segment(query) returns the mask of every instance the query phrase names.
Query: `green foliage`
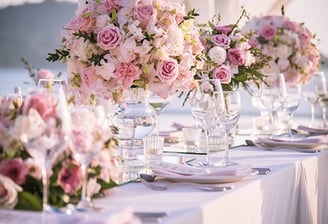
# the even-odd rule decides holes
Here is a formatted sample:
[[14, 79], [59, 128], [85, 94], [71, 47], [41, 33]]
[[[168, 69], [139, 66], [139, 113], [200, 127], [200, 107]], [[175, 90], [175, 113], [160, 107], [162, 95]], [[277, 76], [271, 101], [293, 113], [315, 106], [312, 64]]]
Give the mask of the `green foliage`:
[[50, 62], [62, 61], [64, 64], [66, 61], [66, 59], [69, 55], [69, 51], [64, 48], [60, 48], [62, 49], [57, 49], [56, 48], [55, 53], [48, 53], [48, 57], [45, 59]]
[[20, 210], [24, 210], [41, 211], [42, 209], [42, 205], [39, 199], [34, 195], [26, 191], [23, 191], [18, 193], [18, 202], [15, 207], [15, 209]]

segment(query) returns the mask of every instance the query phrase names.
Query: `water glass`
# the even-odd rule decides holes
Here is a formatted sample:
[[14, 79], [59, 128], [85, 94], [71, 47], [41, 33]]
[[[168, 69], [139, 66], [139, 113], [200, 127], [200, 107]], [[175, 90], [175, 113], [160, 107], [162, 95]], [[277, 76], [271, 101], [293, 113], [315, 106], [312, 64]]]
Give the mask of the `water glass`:
[[152, 135], [148, 135], [150, 136], [145, 136], [143, 139], [143, 143], [145, 162], [148, 164], [152, 162], [154, 162], [161, 161], [162, 159], [163, 150], [164, 146], [164, 136]]
[[184, 148], [187, 149], [188, 152], [194, 152], [199, 148], [201, 132], [202, 132], [202, 129], [194, 127], [186, 127], [182, 129], [183, 136], [183, 140]]

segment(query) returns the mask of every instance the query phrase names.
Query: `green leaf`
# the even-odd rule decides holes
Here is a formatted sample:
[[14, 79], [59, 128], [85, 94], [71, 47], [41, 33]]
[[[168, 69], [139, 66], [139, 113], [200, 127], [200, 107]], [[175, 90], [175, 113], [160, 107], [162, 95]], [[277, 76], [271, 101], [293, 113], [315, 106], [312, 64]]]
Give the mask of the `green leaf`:
[[22, 210], [42, 211], [42, 205], [40, 200], [35, 196], [28, 192], [24, 191], [18, 193], [18, 202], [15, 207], [15, 209]]

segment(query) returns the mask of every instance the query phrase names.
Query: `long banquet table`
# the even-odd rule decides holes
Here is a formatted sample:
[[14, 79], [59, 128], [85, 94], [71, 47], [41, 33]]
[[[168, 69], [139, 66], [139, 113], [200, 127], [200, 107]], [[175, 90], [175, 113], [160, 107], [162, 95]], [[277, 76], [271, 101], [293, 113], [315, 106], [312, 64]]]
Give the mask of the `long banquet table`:
[[[89, 213], [88, 218], [96, 217], [98, 218], [128, 208], [138, 212], [166, 212], [167, 216], [163, 218], [162, 223], [173, 224], [189, 223], [202, 224], [233, 223], [254, 224], [258, 223], [273, 224], [280, 223], [303, 224], [328, 224], [328, 151], [324, 150], [320, 152], [310, 153], [299, 152], [285, 149], [270, 151], [257, 148], [253, 146], [237, 147], [230, 151], [232, 158], [241, 163], [250, 163], [255, 167], [271, 167], [271, 172], [265, 175], [258, 175], [245, 178], [237, 182], [221, 184], [222, 185], [233, 185], [234, 189], [223, 192], [209, 192], [190, 189], [176, 188], [165, 191], [154, 191], [140, 183], [132, 182], [113, 189], [107, 197], [94, 200], [95, 204], [105, 209], [99, 213]], [[0, 210], [0, 223], [21, 223], [23, 218], [25, 224], [32, 223], [40, 217], [34, 213], [20, 213]], [[170, 154], [164, 156], [164, 160], [177, 161], [193, 158], [183, 154]], [[181, 121], [187, 121], [187, 117], [175, 115], [174, 119]], [[65, 217], [61, 216], [61, 221], [56, 223], [64, 223]], [[217, 157], [222, 156], [223, 152], [218, 152]], [[21, 214], [20, 219], [14, 214]]]

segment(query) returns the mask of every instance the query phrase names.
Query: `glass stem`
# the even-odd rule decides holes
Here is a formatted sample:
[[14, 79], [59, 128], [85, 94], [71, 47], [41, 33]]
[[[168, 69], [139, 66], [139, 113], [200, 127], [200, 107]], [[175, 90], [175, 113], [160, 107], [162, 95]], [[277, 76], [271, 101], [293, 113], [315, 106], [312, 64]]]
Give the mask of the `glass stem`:
[[230, 133], [226, 130], [224, 130], [224, 140], [225, 152], [223, 160], [224, 166], [228, 165], [230, 162], [229, 148], [228, 139], [228, 133]]
[[85, 164], [81, 164], [81, 170], [83, 177], [83, 182], [81, 196], [81, 201], [82, 203], [86, 203], [90, 201], [89, 197], [88, 199], [87, 190], [88, 177], [87, 166]]
[[313, 104], [311, 104], [311, 126], [313, 127], [314, 126], [315, 114], [315, 105]]
[[42, 199], [43, 207], [43, 211], [47, 211], [49, 210], [48, 199], [48, 190], [49, 192], [48, 183], [48, 171], [47, 173], [48, 168], [46, 163], [45, 163], [41, 170], [42, 176], [43, 193], [43, 201]]
[[326, 108], [325, 104], [322, 108], [322, 111], [323, 115], [322, 113], [323, 123], [323, 127], [326, 128], [327, 126], [327, 122], [326, 124], [327, 120], [326, 114], [327, 110], [326, 112]]
[[292, 137], [292, 126], [293, 114], [289, 112], [288, 115], [287, 134], [288, 137]]
[[210, 155], [209, 140], [209, 132], [208, 128], [205, 129], [205, 133], [206, 149], [206, 156], [207, 154], [206, 159], [206, 164], [209, 165], [210, 163], [210, 157], [209, 159]]
[[272, 111], [270, 114], [271, 129], [271, 138], [275, 137], [274, 136], [274, 121], [275, 111]]

